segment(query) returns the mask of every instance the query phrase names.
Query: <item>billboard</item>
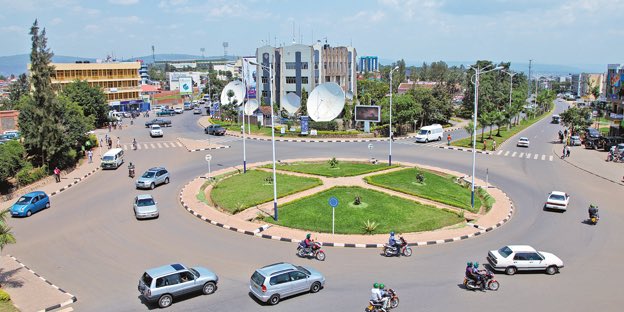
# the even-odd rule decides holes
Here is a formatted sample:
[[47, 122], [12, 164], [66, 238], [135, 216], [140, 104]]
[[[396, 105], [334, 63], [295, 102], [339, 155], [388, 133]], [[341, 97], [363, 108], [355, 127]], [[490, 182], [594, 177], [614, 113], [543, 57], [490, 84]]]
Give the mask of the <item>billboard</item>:
[[355, 121], [359, 121], [380, 122], [381, 113], [380, 106], [368, 105], [355, 105]]
[[192, 78], [190, 77], [180, 77], [179, 80], [179, 86], [180, 94], [183, 95], [188, 95], [192, 94], [193, 87], [192, 86]]
[[256, 99], [256, 85], [257, 73], [256, 75], [257, 66], [249, 64], [252, 62], [256, 62], [256, 57], [242, 57], [242, 75], [245, 83], [247, 87], [247, 99]]

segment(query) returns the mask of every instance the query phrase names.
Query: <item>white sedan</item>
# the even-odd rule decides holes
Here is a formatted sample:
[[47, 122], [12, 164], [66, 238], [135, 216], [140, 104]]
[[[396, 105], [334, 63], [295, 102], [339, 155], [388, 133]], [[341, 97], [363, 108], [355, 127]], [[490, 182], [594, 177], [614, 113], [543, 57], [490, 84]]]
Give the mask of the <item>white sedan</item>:
[[525, 245], [508, 245], [496, 250], [492, 250], [488, 252], [487, 259], [493, 270], [498, 271], [504, 271], [508, 275], [512, 275], [519, 271], [545, 271], [547, 274], [552, 275], [559, 272], [559, 269], [564, 267], [563, 261], [554, 254], [535, 250], [533, 247]]
[[526, 137], [521, 137], [517, 143], [517, 147], [526, 147], [528, 148], [530, 144], [529, 139]]
[[163, 137], [164, 134], [162, 128], [158, 125], [151, 125], [150, 132], [150, 136], [153, 137]]
[[567, 193], [559, 191], [552, 191], [549, 195], [544, 207], [548, 209], [562, 210], [563, 211], [567, 210], [568, 205], [569, 203], [570, 197]]
[[174, 112], [177, 114], [182, 114], [184, 112], [183, 108], [182, 108], [176, 107], [178, 108], [174, 108]]

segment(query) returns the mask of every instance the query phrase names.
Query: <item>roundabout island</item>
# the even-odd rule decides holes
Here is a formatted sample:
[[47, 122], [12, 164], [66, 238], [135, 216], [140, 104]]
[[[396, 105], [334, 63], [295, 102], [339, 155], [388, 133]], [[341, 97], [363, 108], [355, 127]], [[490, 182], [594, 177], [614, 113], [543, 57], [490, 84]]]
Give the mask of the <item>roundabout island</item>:
[[[509, 220], [513, 211], [513, 204], [503, 191], [480, 180], [475, 181], [477, 187], [474, 210], [470, 204], [471, 194], [469, 184], [460, 173], [440, 168], [404, 162], [390, 166], [386, 163], [371, 163], [364, 159], [294, 159], [282, 161], [277, 165], [277, 194], [279, 206], [276, 221], [273, 209], [273, 183], [270, 164], [265, 162], [248, 165], [247, 173], [236, 167], [227, 168], [213, 173], [209, 181], [204, 177], [198, 177], [186, 185], [180, 195], [183, 206], [197, 217], [215, 225], [249, 235], [290, 242], [299, 242], [308, 232], [325, 246], [374, 248], [383, 246], [390, 231], [401, 233], [411, 246], [431, 245], [456, 241], [480, 235], [502, 225]], [[332, 220], [332, 208], [327, 201], [331, 198], [336, 198], [339, 204], [335, 207]]]

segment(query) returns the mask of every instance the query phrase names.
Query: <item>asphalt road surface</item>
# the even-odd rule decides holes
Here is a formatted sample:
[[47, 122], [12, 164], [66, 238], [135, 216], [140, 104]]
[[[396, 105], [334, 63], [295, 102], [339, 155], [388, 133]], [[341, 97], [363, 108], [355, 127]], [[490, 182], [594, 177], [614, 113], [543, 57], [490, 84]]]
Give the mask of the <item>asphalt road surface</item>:
[[[126, 160], [136, 163], [138, 175], [151, 166], [165, 166], [171, 173], [171, 183], [149, 191], [137, 191], [123, 166], [120, 170], [99, 172], [85, 181], [52, 198], [52, 208], [28, 218], [11, 220], [18, 243], [5, 247], [5, 253], [13, 254], [29, 266], [79, 298], [72, 306], [76, 311], [140, 311], [158, 308], [141, 302], [137, 288], [138, 278], [148, 268], [176, 262], [191, 266], [200, 265], [214, 270], [220, 277], [217, 293], [209, 296], [189, 296], [174, 302], [171, 311], [361, 311], [367, 303], [373, 282], [381, 282], [397, 290], [401, 301], [397, 311], [517, 311], [527, 309], [535, 311], [621, 311], [624, 300], [621, 281], [624, 275], [620, 270], [624, 248], [621, 239], [624, 235], [621, 187], [561, 163], [560, 159], [516, 157], [495, 155], [477, 155], [477, 175], [484, 179], [487, 168], [490, 182], [502, 188], [514, 201], [516, 212], [510, 222], [499, 229], [479, 237], [455, 243], [415, 248], [411, 258], [387, 258], [380, 256], [378, 249], [326, 248], [327, 258], [325, 262], [301, 259], [295, 255], [296, 245], [243, 235], [209, 225], [186, 212], [179, 203], [178, 194], [185, 183], [208, 171], [203, 152], [188, 152], [183, 147], [128, 151]], [[528, 244], [557, 255], [566, 263], [560, 274], [549, 276], [543, 273], [521, 273], [513, 276], [495, 275], [502, 287], [496, 292], [472, 292], [461, 288], [466, 260], [485, 262], [487, 251], [508, 244]], [[307, 294], [284, 300], [277, 306], [263, 306], [248, 295], [249, 278], [257, 267], [281, 261], [312, 266], [326, 275], [326, 287], [317, 294]], [[469, 174], [471, 170], [471, 153], [440, 149], [425, 145], [394, 144], [392, 159], [448, 168]], [[369, 154], [368, 143], [297, 143], [277, 142], [277, 159], [317, 157], [361, 157]], [[135, 136], [139, 142], [171, 142], [176, 136], [207, 138], [196, 123], [198, 116], [187, 113], [173, 117], [173, 127], [165, 129], [165, 138], [151, 139], [146, 128], [142, 127], [145, 118], [136, 119], [138, 124], [125, 131], [121, 141], [128, 143]], [[532, 139], [529, 149], [515, 148], [515, 137], [500, 149], [551, 156], [558, 145], [552, 143], [560, 126], [550, 124], [549, 117], [520, 133]], [[136, 221], [131, 205], [134, 195], [148, 192], [156, 198], [161, 213], [158, 220]], [[230, 149], [211, 151], [213, 169], [242, 164], [242, 141], [229, 139]], [[564, 213], [542, 211], [547, 194], [553, 190], [567, 191], [572, 197], [569, 210]], [[271, 160], [271, 142], [249, 140], [247, 144], [248, 163]], [[601, 211], [601, 221], [596, 227], [583, 224], [590, 201], [599, 204]], [[375, 143], [372, 153], [377, 159], [387, 159], [388, 142]], [[557, 103], [558, 112], [564, 104]]]

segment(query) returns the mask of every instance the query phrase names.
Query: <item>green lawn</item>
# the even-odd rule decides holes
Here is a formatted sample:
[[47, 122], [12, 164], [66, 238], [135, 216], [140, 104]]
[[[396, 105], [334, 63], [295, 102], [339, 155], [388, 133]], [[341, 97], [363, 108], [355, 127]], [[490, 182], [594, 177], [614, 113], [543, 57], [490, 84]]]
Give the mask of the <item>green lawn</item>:
[[[506, 126], [501, 127], [500, 136], [497, 136], [498, 131], [494, 129], [491, 136], [490, 135], [489, 127], [486, 128], [483, 137], [481, 134], [481, 129], [477, 128], [476, 148], [479, 150], [483, 150], [483, 138], [487, 139], [487, 149], [492, 151], [492, 140], [496, 141], [498, 147], [508, 139], [531, 125], [544, 118], [551, 115], [554, 108], [554, 103], [550, 110], [543, 114], [532, 119], [521, 120], [517, 126], [514, 126], [508, 131]], [[456, 146], [472, 148], [472, 137], [462, 139], [453, 141], [452, 140], [451, 145]], [[556, 136], [556, 133], [552, 133], [553, 140]]]
[[[213, 188], [211, 194], [211, 201], [218, 207], [232, 213], [237, 213], [247, 208], [273, 200], [273, 185], [264, 180], [267, 178], [272, 177], [272, 173], [256, 170], [250, 170], [245, 174], [238, 174], [224, 179], [216, 184]], [[322, 184], [321, 179], [300, 177], [283, 174], [277, 174], [277, 190], [278, 198], [308, 189]]]
[[0, 312], [19, 312], [19, 310], [15, 307], [11, 301], [0, 301]]
[[[327, 202], [332, 195], [339, 200], [339, 204], [335, 209], [335, 234], [364, 234], [364, 222], [373, 221], [379, 224], [372, 234], [387, 233], [394, 231], [400, 233], [428, 231], [462, 222], [465, 220], [455, 213], [424, 205], [380, 192], [358, 187], [336, 187], [325, 191], [284, 205], [279, 208], [279, 217], [277, 223], [270, 217], [266, 217], [265, 221], [284, 226], [318, 232], [331, 233], [332, 229], [332, 209]], [[361, 205], [353, 205], [355, 195], [361, 196]]]
[[[366, 178], [367, 183], [374, 185], [391, 189], [397, 191], [432, 200], [471, 211], [471, 189], [465, 188], [454, 182], [457, 177], [450, 175], [437, 174], [418, 168], [409, 168], [385, 174], [374, 175]], [[416, 182], [416, 172], [422, 172], [425, 178], [424, 185]], [[480, 198], [476, 196], [475, 201], [476, 212], [480, 208], [482, 203]]]
[[[367, 173], [398, 167], [397, 165], [389, 166], [383, 163], [374, 164], [361, 162], [351, 162], [339, 161], [335, 168], [331, 168], [327, 161], [323, 162], [298, 162], [286, 164], [278, 164], [275, 169], [282, 170], [303, 173], [323, 176], [328, 177], [344, 177], [355, 176]], [[266, 168], [272, 168], [271, 164], [262, 166]]]

